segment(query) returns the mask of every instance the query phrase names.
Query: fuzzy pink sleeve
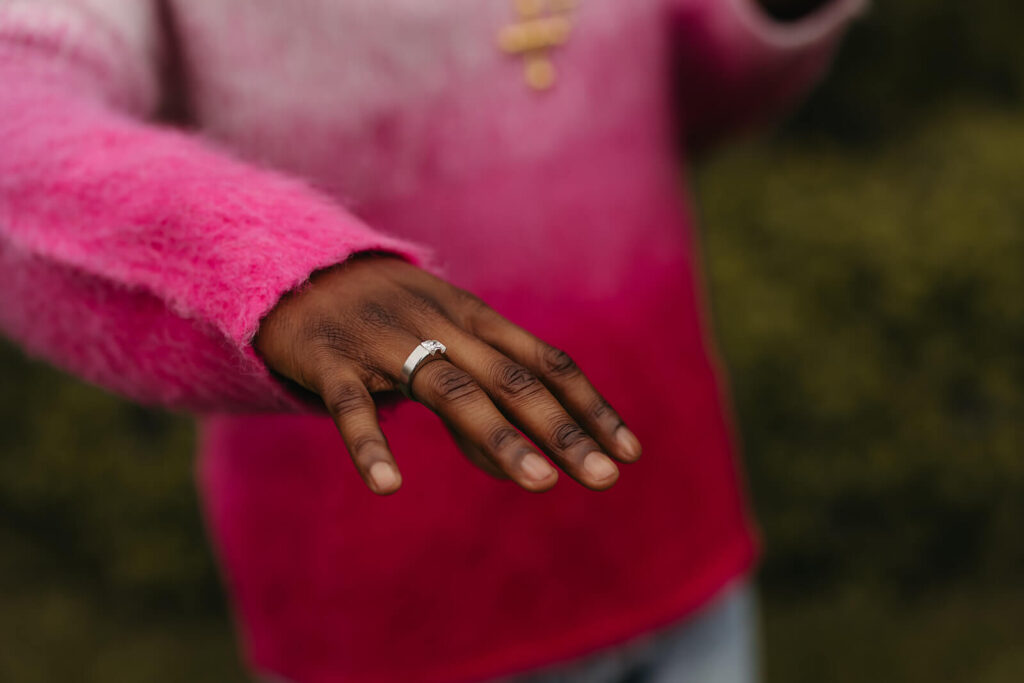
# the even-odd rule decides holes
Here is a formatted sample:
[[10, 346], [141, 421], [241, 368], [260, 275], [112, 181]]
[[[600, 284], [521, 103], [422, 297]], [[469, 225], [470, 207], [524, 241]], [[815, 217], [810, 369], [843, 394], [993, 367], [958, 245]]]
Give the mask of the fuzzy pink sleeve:
[[804, 17], [789, 21], [777, 20], [766, 14], [757, 0], [667, 0], [670, 4], [678, 83], [687, 135], [698, 146], [714, 141], [732, 132], [781, 115], [822, 76], [849, 21], [866, 9], [867, 0], [828, 0]]
[[[427, 250], [373, 230], [299, 180], [244, 163], [195, 135], [144, 121], [155, 105], [157, 85], [149, 60], [150, 15], [142, 0], [101, 0], [54, 2], [0, 0], [0, 330], [29, 351], [93, 382], [142, 401], [200, 411], [221, 410], [273, 411], [303, 408], [271, 376], [250, 345], [260, 321], [284, 293], [302, 284], [314, 270], [339, 263], [358, 250], [386, 250], [422, 266], [429, 257]], [[95, 10], [120, 6], [116, 24]]]

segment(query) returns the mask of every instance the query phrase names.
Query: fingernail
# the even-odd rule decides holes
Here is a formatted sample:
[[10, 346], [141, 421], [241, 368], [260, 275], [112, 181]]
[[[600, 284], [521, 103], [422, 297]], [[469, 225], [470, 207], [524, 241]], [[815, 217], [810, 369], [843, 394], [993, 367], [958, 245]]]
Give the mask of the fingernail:
[[605, 480], [615, 475], [617, 471], [617, 469], [610, 459], [600, 452], [591, 452], [585, 458], [583, 462], [583, 470], [593, 479], [599, 481]]
[[370, 467], [370, 476], [374, 484], [379, 491], [388, 491], [395, 487], [399, 480], [394, 468], [385, 462], [377, 462]]
[[642, 450], [639, 440], [628, 428], [621, 426], [616, 433], [616, 442], [625, 457], [631, 460], [635, 460], [640, 457]]
[[532, 452], [525, 455], [522, 460], [521, 467], [529, 479], [536, 481], [543, 481], [549, 478], [554, 471], [552, 467], [545, 462], [538, 454]]

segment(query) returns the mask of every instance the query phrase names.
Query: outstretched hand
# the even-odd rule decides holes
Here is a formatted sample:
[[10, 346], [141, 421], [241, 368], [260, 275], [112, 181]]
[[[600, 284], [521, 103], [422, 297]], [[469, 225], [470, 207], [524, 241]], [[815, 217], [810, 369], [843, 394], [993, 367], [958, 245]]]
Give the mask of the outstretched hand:
[[538, 446], [555, 464], [581, 484], [597, 491], [611, 487], [618, 478], [618, 469], [609, 455], [624, 463], [640, 457], [640, 443], [566, 353], [545, 343], [501, 316], [476, 297], [401, 259], [385, 255], [351, 258], [342, 265], [315, 274], [308, 287], [281, 300], [262, 323], [254, 345], [272, 370], [319, 395], [333, 418], [358, 471], [371, 490], [379, 494], [391, 494], [401, 486], [401, 476], [380, 427], [371, 393], [400, 389], [404, 360], [421, 341], [434, 338], [446, 344], [447, 352], [424, 362], [413, 376], [409, 393], [441, 417], [466, 457], [490, 474], [511, 479], [528, 491], [548, 491], [558, 479], [557, 472], [538, 451]]

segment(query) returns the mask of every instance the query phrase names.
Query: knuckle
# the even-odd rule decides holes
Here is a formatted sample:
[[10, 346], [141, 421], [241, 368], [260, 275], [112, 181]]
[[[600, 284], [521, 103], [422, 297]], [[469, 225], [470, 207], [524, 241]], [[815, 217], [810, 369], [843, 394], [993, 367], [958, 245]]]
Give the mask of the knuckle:
[[602, 397], [597, 397], [590, 405], [587, 410], [587, 414], [589, 418], [595, 421], [600, 421], [610, 417], [617, 418], [617, 415], [608, 402]]
[[460, 288], [455, 288], [456, 293], [462, 303], [465, 305], [473, 307], [488, 308], [486, 304], [479, 296], [467, 290]]
[[361, 378], [369, 393], [391, 390], [395, 388], [395, 383], [385, 372], [375, 366], [364, 363], [359, 369], [361, 373]]
[[377, 302], [365, 302], [358, 308], [358, 318], [366, 325], [375, 329], [396, 327], [399, 323], [397, 316], [391, 310]]
[[499, 361], [495, 366], [492, 372], [492, 380], [498, 391], [507, 397], [514, 398], [533, 395], [543, 387], [536, 376], [524, 367], [516, 363], [507, 361]]
[[486, 332], [487, 328], [492, 327], [500, 315], [496, 312], [481, 298], [467, 290], [457, 289], [457, 298], [458, 304], [457, 308], [461, 322], [465, 328], [475, 335], [480, 336]]
[[302, 386], [309, 389], [322, 396], [324, 383], [329, 374], [335, 366], [331, 361], [329, 352], [315, 348], [306, 354], [303, 363], [298, 362], [301, 356], [296, 352], [293, 366], [297, 368], [296, 375], [296, 381]]
[[[383, 329], [383, 320], [393, 316], [383, 307], [372, 304], [364, 308], [378, 308], [376, 312], [363, 311], [355, 323], [343, 321], [331, 316], [321, 316], [313, 319], [308, 323], [306, 336], [309, 345], [300, 349], [302, 355], [312, 367], [322, 374], [335, 366], [339, 356], [353, 362], [362, 369], [374, 369], [379, 363], [374, 347], [367, 341], [375, 338], [370, 329], [373, 324], [378, 326], [372, 329]], [[378, 323], [369, 323], [366, 316], [375, 317]]]
[[354, 439], [351, 444], [351, 450], [353, 455], [358, 457], [369, 453], [367, 452], [380, 452], [387, 449], [387, 445], [384, 439], [378, 435], [366, 435]]
[[518, 432], [512, 427], [505, 425], [494, 429], [486, 436], [486, 446], [490, 452], [499, 452], [519, 440], [520, 436]]
[[411, 310], [418, 315], [429, 315], [440, 314], [442, 310], [438, 302], [430, 295], [418, 290], [410, 290], [407, 295], [407, 302]]
[[314, 317], [307, 325], [307, 337], [315, 344], [333, 350], [342, 350], [350, 346], [354, 339], [354, 336], [349, 328], [336, 319], [328, 316]]
[[493, 313], [492, 309], [478, 296], [466, 290], [458, 289], [457, 294], [459, 302], [465, 313], [470, 316], [481, 316]]
[[442, 366], [431, 375], [433, 389], [439, 400], [449, 403], [461, 402], [479, 395], [481, 390], [472, 377], [465, 372], [454, 366], [438, 363], [434, 364]]
[[328, 389], [323, 397], [326, 406], [330, 414], [338, 418], [343, 418], [365, 410], [369, 407], [372, 402], [367, 395], [363, 387], [355, 383], [345, 382], [334, 386]]
[[544, 370], [545, 374], [555, 377], [566, 377], [575, 375], [579, 372], [578, 367], [573, 359], [564, 351], [555, 347], [545, 346], [541, 354], [541, 366]]
[[566, 450], [579, 443], [587, 439], [587, 436], [580, 426], [572, 422], [564, 422], [559, 424], [553, 429], [551, 439], [553, 445], [560, 450]]

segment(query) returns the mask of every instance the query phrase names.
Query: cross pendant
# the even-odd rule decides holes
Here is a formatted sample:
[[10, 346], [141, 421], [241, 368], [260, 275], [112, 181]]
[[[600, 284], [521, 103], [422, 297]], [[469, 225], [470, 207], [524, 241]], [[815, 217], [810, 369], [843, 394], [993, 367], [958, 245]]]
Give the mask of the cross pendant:
[[515, 0], [519, 21], [501, 29], [498, 36], [499, 47], [508, 54], [521, 55], [524, 59], [524, 76], [528, 85], [537, 90], [545, 90], [552, 86], [556, 77], [556, 72], [550, 57], [550, 50], [568, 41], [572, 26], [570, 15], [578, 0]]

